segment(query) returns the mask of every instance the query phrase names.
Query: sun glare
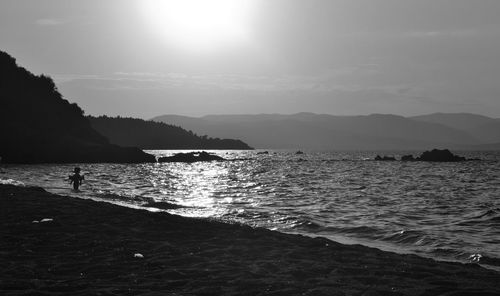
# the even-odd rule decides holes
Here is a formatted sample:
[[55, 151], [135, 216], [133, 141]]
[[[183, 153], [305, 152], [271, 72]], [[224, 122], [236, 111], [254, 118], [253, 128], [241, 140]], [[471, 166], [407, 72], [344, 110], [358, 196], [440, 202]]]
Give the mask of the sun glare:
[[180, 47], [186, 50], [197, 51], [202, 51], [215, 49], [245, 41], [248, 36], [249, 24], [250, 4], [251, 0], [141, 0], [140, 4], [146, 18], [156, 32], [170, 44]]

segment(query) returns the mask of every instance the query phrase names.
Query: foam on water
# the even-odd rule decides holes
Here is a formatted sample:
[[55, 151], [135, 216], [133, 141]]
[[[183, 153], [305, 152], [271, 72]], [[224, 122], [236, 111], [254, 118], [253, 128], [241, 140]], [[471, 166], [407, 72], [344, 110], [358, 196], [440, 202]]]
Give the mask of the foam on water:
[[4, 179], [0, 178], [0, 184], [7, 185], [24, 186], [26, 185], [23, 182], [11, 179]]
[[[393, 251], [414, 253], [432, 258], [465, 262], [478, 262], [492, 266], [500, 266], [500, 251], [497, 247], [500, 242], [500, 173], [499, 165], [500, 153], [458, 153], [464, 156], [485, 159], [481, 161], [453, 163], [397, 162], [379, 162], [370, 160], [377, 154], [386, 154], [375, 151], [350, 153], [308, 151], [300, 156], [293, 151], [274, 151], [260, 156], [257, 151], [212, 151], [221, 156], [236, 161], [185, 164], [179, 163], [133, 164], [4, 165], [0, 166], [0, 184], [35, 185], [55, 193], [107, 201], [131, 207], [165, 211], [186, 216], [209, 217], [283, 231], [331, 238], [342, 242], [359, 243]], [[85, 177], [81, 193], [70, 190], [67, 178], [75, 166], [80, 166]], [[168, 156], [178, 151], [149, 151], [159, 156]], [[389, 153], [396, 156], [412, 153], [403, 151]]]

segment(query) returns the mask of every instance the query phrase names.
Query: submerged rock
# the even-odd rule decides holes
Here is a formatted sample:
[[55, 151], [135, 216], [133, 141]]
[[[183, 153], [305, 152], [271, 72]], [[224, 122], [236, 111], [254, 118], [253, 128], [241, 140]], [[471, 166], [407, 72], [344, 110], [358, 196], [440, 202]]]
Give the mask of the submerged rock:
[[219, 156], [203, 151], [201, 152], [179, 153], [172, 156], [166, 157], [162, 157], [158, 159], [158, 162], [179, 162], [190, 163], [204, 161], [221, 161], [225, 160], [225, 159]]

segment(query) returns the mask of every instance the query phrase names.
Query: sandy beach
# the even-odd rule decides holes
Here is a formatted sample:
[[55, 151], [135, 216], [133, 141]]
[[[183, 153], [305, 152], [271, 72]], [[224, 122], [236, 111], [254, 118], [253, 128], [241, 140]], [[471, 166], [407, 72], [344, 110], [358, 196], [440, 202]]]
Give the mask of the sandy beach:
[[344, 245], [322, 238], [312, 238], [202, 219], [195, 219], [126, 208], [106, 203], [55, 195], [41, 189], [0, 185], [0, 267], [0, 295], [7, 295], [402, 295], [500, 295], [500, 274], [473, 264], [440, 262], [412, 255], [402, 255], [357, 245]]

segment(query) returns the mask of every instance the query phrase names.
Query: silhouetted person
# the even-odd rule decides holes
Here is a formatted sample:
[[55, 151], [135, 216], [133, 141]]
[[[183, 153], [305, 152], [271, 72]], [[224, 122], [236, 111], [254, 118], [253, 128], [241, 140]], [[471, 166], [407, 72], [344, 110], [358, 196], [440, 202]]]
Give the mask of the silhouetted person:
[[69, 176], [70, 184], [74, 184], [73, 185], [74, 190], [78, 190], [80, 185], [83, 183], [84, 177], [83, 175], [80, 175], [80, 169], [79, 167], [75, 167], [74, 170], [74, 174]]

